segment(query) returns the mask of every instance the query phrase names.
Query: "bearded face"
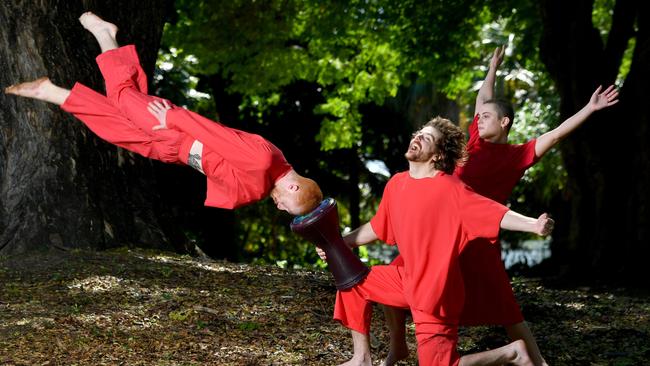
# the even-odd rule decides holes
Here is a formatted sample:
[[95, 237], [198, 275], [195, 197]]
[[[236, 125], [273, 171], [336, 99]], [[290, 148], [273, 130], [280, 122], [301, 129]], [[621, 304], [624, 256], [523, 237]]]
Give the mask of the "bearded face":
[[409, 145], [407, 152], [405, 154], [405, 158], [410, 162], [427, 162], [433, 159], [433, 158], [438, 152], [436, 141], [436, 137], [440, 137], [440, 133], [431, 126], [427, 126], [414, 133]]

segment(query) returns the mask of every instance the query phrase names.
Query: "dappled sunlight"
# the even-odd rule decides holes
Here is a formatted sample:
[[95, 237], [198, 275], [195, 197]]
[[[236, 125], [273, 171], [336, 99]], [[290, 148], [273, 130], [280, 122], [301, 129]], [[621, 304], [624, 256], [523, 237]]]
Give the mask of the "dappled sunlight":
[[[125, 252], [61, 252], [66, 270], [54, 273], [48, 268], [28, 276], [15, 270], [0, 272], [0, 340], [0, 364], [68, 364], [71, 359], [81, 364], [125, 364], [312, 365], [335, 364], [351, 357], [350, 332], [331, 319], [335, 292], [330, 273], [325, 271], [287, 270], [272, 266], [258, 266], [202, 261], [184, 256], [153, 255], [149, 252], [129, 250]], [[644, 356], [650, 306], [647, 297], [633, 297], [621, 292], [609, 292], [580, 288], [561, 290], [547, 288], [538, 280], [517, 277], [513, 282], [514, 289], [534, 333], [543, 343], [545, 357], [554, 364], [583, 364], [569, 350], [581, 349], [580, 356], [595, 354], [594, 361], [622, 352], [633, 361]], [[463, 328], [459, 348], [464, 352], [475, 352], [504, 344], [507, 340], [500, 329], [489, 327]], [[382, 312], [376, 307], [373, 317], [373, 350], [381, 349], [388, 339]], [[407, 327], [409, 347], [415, 349], [414, 325], [410, 321]], [[407, 364], [414, 364], [416, 355], [413, 351]]]
[[216, 262], [200, 262], [195, 259], [187, 257], [180, 258], [169, 255], [163, 255], [147, 256], [136, 253], [136, 257], [154, 262], [168, 264], [178, 264], [214, 272], [233, 273], [242, 273], [249, 272], [250, 268], [246, 266], [229, 263], [226, 265], [222, 265]]
[[[584, 309], [586, 305], [582, 303], [573, 302], [571, 303], [564, 304], [565, 307], [577, 310], [582, 310]], [[562, 304], [557, 304], [560, 305]]]
[[55, 319], [47, 317], [33, 317], [31, 318], [24, 318], [17, 320], [14, 322], [9, 322], [5, 324], [0, 324], [0, 330], [5, 327], [8, 328], [14, 326], [29, 326], [37, 330], [41, 330], [51, 326], [51, 325], [55, 324]]
[[268, 362], [279, 362], [283, 364], [299, 364], [305, 360], [304, 355], [298, 352], [293, 352], [285, 349], [284, 347], [277, 345], [270, 349], [266, 348], [262, 348], [252, 345], [248, 345], [244, 346], [235, 346], [221, 347], [213, 354], [221, 360], [233, 362], [247, 358], [253, 365], [256, 359], [262, 359]]
[[116, 328], [123, 331], [131, 331], [154, 328], [159, 328], [163, 326], [160, 323], [161, 316], [158, 313], [150, 316], [143, 316], [147, 306], [137, 306], [124, 308], [118, 311], [101, 314], [92, 313], [88, 314], [77, 314], [72, 317], [77, 321], [85, 325], [108, 329], [109, 328]]
[[69, 290], [73, 290], [77, 289], [83, 291], [87, 291], [93, 293], [100, 293], [110, 291], [117, 288], [122, 288], [122, 282], [125, 280], [112, 276], [93, 276], [80, 280], [74, 279], [68, 286]]

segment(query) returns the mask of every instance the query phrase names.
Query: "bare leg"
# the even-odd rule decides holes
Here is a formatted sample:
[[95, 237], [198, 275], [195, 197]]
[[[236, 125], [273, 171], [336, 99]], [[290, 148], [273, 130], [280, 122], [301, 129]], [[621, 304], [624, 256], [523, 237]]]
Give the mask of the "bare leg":
[[70, 90], [62, 88], [53, 84], [46, 76], [33, 81], [18, 84], [10, 86], [5, 89], [5, 93], [12, 94], [24, 97], [31, 98], [48, 102], [53, 103], [59, 106], [63, 104], [70, 94]]
[[364, 334], [358, 332], [354, 330], [351, 330], [351, 336], [352, 334], [354, 353], [353, 358], [338, 366], [372, 366], [370, 350], [368, 340], [368, 336]]
[[116, 34], [118, 30], [117, 26], [111, 23], [105, 21], [91, 12], [87, 12], [82, 14], [79, 20], [83, 27], [89, 31], [94, 35], [100, 46], [102, 52], [118, 48], [119, 46], [116, 40]]
[[532, 366], [533, 364], [527, 352], [526, 345], [522, 340], [518, 340], [500, 348], [484, 352], [468, 355], [461, 357], [459, 365], [462, 366], [474, 366], [503, 365], [505, 364], [523, 366]]
[[395, 363], [408, 357], [409, 352], [406, 340], [406, 331], [405, 327], [406, 317], [406, 311], [403, 309], [396, 308], [385, 305], [383, 307], [387, 325], [389, 329], [390, 337], [390, 347], [388, 355], [381, 365], [384, 366], [393, 366]]
[[543, 358], [534, 337], [533, 337], [532, 333], [525, 322], [521, 322], [513, 325], [505, 326], [506, 330], [511, 340], [520, 340], [520, 339], [524, 341], [531, 359], [534, 365], [539, 366], [549, 366]]

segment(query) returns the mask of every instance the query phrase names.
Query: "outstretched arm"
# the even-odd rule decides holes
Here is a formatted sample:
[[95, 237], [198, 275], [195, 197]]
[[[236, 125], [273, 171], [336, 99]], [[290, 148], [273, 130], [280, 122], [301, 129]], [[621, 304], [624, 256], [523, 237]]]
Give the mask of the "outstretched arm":
[[552, 231], [554, 226], [554, 220], [549, 217], [546, 213], [542, 214], [539, 218], [535, 219], [530, 217], [525, 216], [513, 211], [507, 211], [502, 220], [500, 226], [503, 229], [514, 231], [528, 232], [537, 234], [543, 236], [549, 235]]
[[544, 134], [537, 138], [535, 148], [536, 157], [541, 157], [549, 150], [567, 136], [578, 127], [594, 112], [604, 108], [612, 106], [618, 102], [618, 90], [612, 85], [601, 93], [602, 86], [598, 87], [591, 97], [589, 102], [578, 112], [566, 120], [556, 128]]
[[505, 46], [498, 46], [495, 50], [491, 59], [486, 77], [483, 82], [479, 91], [476, 99], [475, 110], [475, 114], [479, 113], [479, 108], [483, 105], [485, 101], [492, 99], [494, 96], [494, 88], [496, 79], [496, 75], [497, 71], [503, 60], [504, 55], [505, 51]]

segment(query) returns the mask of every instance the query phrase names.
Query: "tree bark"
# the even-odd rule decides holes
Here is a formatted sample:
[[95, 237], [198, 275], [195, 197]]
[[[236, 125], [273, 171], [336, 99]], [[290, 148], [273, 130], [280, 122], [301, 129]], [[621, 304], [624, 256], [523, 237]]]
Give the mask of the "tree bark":
[[648, 246], [648, 164], [648, 136], [647, 125], [650, 120], [644, 104], [648, 96], [648, 66], [647, 15], [637, 17], [641, 6], [638, 2], [619, 0], [616, 4], [612, 28], [605, 45], [592, 23], [593, 0], [570, 1], [546, 0], [541, 3], [542, 19], [544, 26], [540, 47], [541, 57], [554, 81], [561, 99], [560, 108], [561, 121], [568, 118], [585, 105], [598, 85], [607, 86], [616, 80], [625, 47], [633, 32], [634, 19], [637, 20], [636, 46], [631, 70], [621, 90], [619, 105], [596, 113], [580, 128], [572, 134], [560, 145], [568, 175], [566, 196], [570, 205], [570, 220], [565, 237], [555, 236], [554, 254], [567, 264], [573, 274], [592, 277], [647, 278], [648, 265], [640, 265]]
[[[158, 196], [151, 162], [102, 141], [96, 137], [81, 123], [55, 106], [44, 102], [2, 94], [0, 100], [0, 254], [10, 254], [54, 246], [102, 248], [133, 243], [163, 246], [174, 228], [163, 228], [164, 217], [156, 214], [166, 208]], [[3, 88], [11, 84], [47, 76], [56, 84], [69, 88], [78, 80], [103, 93], [103, 83], [94, 59], [100, 52], [96, 40], [78, 23], [78, 17], [85, 11], [91, 11], [119, 26], [118, 40], [121, 44], [136, 43], [146, 72], [153, 70], [165, 18], [173, 9], [171, 0], [111, 1], [81, 1], [43, 0], [43, 1], [0, 2], [0, 84]]]

